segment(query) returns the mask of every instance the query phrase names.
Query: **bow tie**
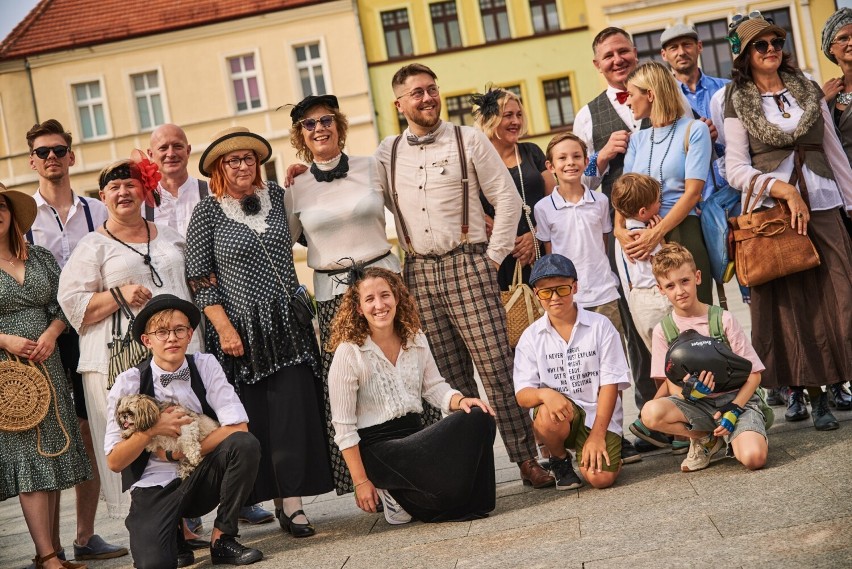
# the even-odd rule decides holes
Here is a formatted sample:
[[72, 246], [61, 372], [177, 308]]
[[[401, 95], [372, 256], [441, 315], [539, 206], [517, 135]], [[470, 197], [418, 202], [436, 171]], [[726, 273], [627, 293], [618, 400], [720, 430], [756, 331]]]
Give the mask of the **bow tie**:
[[166, 373], [160, 375], [160, 381], [163, 387], [166, 387], [170, 383], [175, 380], [188, 381], [190, 380], [190, 371], [188, 366], [176, 372], [172, 373]]
[[436, 138], [437, 133], [438, 132], [434, 131], [422, 136], [418, 136], [411, 134], [407, 135], [407, 141], [409, 145], [413, 146], [422, 145], [426, 145], [430, 144], [434, 142]]
[[624, 104], [626, 101], [628, 97], [628, 92], [626, 91], [618, 91], [620, 92], [616, 92], [616, 99], [619, 104]]
[[310, 171], [318, 182], [331, 182], [337, 179], [346, 178], [349, 169], [348, 158], [346, 154], [341, 153], [339, 162], [332, 170], [321, 170], [314, 162], [311, 166]]

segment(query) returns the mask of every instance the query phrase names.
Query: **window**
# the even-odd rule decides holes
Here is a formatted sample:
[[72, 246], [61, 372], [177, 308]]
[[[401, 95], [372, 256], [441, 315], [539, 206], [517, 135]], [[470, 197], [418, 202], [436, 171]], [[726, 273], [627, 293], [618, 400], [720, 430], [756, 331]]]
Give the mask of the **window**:
[[559, 30], [559, 21], [556, 0], [529, 0], [534, 31], [537, 33], [553, 31]]
[[726, 38], [728, 33], [728, 22], [724, 19], [696, 23], [696, 29], [703, 46], [701, 57], [701, 68], [704, 73], [710, 76], [729, 78], [732, 66], [729, 43]]
[[521, 89], [520, 85], [509, 85], [511, 86], [507, 86], [501, 87], [501, 88], [512, 93], [518, 97], [521, 98]]
[[264, 171], [264, 178], [268, 181], [278, 183], [277, 173], [275, 160], [271, 159], [263, 165]]
[[73, 85], [73, 87], [83, 141], [107, 136], [107, 130], [102, 92], [100, 81], [94, 81]]
[[260, 93], [258, 81], [258, 73], [255, 64], [255, 59], [254, 55], [245, 55], [228, 59], [237, 112], [243, 112], [260, 108], [261, 106]]
[[323, 70], [323, 60], [320, 54], [320, 43], [313, 43], [306, 45], [295, 47], [295, 51], [297, 64], [296, 65], [298, 72], [302, 90], [302, 96], [327, 94]]
[[485, 38], [487, 42], [510, 39], [510, 35], [508, 15], [506, 4], [506, 0], [479, 0], [480, 8], [485, 34]]
[[789, 9], [785, 8], [771, 10], [762, 10], [761, 12], [765, 19], [771, 19], [777, 25], [783, 29], [788, 31], [784, 48], [791, 56], [791, 61], [793, 65], [797, 65], [796, 60], [796, 49], [795, 42], [792, 31], [793, 29], [791, 21]]
[[659, 39], [664, 30], [661, 29], [648, 32], [633, 34], [632, 37], [634, 45], [637, 48], [638, 58], [640, 62], [652, 60], [664, 63], [659, 44]]
[[400, 9], [391, 11], [381, 12], [381, 16], [388, 58], [394, 58], [413, 55], [413, 48], [409, 23], [408, 14], [406, 9]]
[[165, 123], [162, 107], [162, 99], [157, 70], [149, 72], [131, 75], [131, 80], [135, 99], [140, 131], [152, 130], [156, 127]]
[[571, 90], [570, 79], [567, 77], [543, 81], [543, 89], [548, 117], [551, 130], [568, 126], [573, 125], [574, 115], [574, 108]]
[[446, 97], [446, 105], [449, 121], [456, 124], [470, 126], [474, 124], [472, 113], [472, 107], [469, 94], [464, 96]]
[[462, 47], [458, 18], [455, 1], [445, 1], [431, 4], [430, 9], [436, 46], [438, 51]]

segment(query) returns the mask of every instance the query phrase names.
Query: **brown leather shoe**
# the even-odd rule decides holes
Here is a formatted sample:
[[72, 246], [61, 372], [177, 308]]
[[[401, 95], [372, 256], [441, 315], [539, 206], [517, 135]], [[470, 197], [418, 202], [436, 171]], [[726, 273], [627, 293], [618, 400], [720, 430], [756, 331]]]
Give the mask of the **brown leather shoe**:
[[532, 458], [519, 463], [521, 478], [524, 485], [530, 485], [536, 489], [540, 489], [550, 487], [555, 484], [555, 478], [546, 470], [540, 466], [536, 459]]

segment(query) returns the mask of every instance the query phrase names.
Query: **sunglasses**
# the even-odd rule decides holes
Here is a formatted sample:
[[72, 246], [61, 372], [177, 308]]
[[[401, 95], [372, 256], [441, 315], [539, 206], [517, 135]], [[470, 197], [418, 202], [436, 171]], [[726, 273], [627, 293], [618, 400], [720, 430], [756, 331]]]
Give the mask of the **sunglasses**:
[[538, 289], [535, 293], [538, 298], [542, 300], [547, 300], [551, 299], [554, 293], [559, 297], [569, 296], [573, 290], [573, 284], [569, 285], [562, 285], [555, 287]]
[[327, 129], [331, 127], [334, 122], [334, 115], [329, 114], [321, 116], [317, 119], [311, 118], [306, 118], [299, 121], [303, 128], [309, 131], [313, 132], [318, 124]]
[[70, 150], [70, 146], [61, 145], [51, 147], [40, 147], [33, 150], [30, 155], [35, 154], [38, 158], [43, 160], [47, 159], [52, 151], [57, 158], [63, 158]]
[[781, 52], [783, 48], [785, 43], [785, 38], [776, 38], [769, 41], [765, 40], [758, 40], [753, 42], [752, 44], [755, 50], [762, 55], [765, 55], [768, 51], [770, 44], [775, 52]]

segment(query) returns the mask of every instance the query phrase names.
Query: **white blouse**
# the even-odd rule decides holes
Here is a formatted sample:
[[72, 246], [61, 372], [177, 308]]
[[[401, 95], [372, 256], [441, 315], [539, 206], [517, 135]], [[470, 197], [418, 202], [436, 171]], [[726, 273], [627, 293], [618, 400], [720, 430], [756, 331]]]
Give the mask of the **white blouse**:
[[[822, 100], [821, 107], [825, 133], [823, 143], [826, 158], [836, 180], [831, 180], [817, 175], [804, 164], [803, 175], [807, 184], [810, 209], [816, 211], [833, 209], [845, 204], [845, 209], [852, 209], [852, 168], [837, 136], [832, 118], [826, 103]], [[766, 179], [777, 179], [785, 182], [789, 180], [794, 168], [794, 153], [782, 161], [774, 172], [764, 174], [753, 167], [749, 151], [748, 133], [739, 118], [726, 118], [724, 122], [724, 135], [726, 147], [725, 163], [727, 180], [731, 186], [742, 190], [743, 205], [752, 176], [760, 174], [755, 183], [754, 194], [758, 192]], [[793, 133], [804, 112], [788, 90], [784, 95], [790, 103], [786, 110], [790, 116], [785, 119], [772, 97], [762, 97], [762, 106], [764, 114], [769, 123], [777, 125], [784, 133]], [[754, 207], [775, 205], [775, 199], [768, 197], [774, 180], [768, 186], [763, 198]]]
[[360, 440], [357, 430], [380, 424], [409, 413], [419, 413], [423, 411], [421, 398], [448, 413], [453, 395], [461, 392], [452, 388], [440, 374], [424, 334], [421, 330], [405, 348], [401, 350], [395, 366], [386, 358], [381, 349], [368, 337], [362, 346], [347, 342], [340, 345], [335, 352], [328, 376], [332, 421], [335, 431], [335, 442], [341, 450], [357, 445]]
[[[90, 300], [95, 293], [130, 284], [144, 285], [155, 295], [167, 293], [191, 301], [185, 275], [185, 240], [177, 231], [167, 226], [157, 225], [157, 236], [150, 241], [151, 263], [163, 281], [163, 287], [155, 286], [148, 266], [143, 263], [142, 256], [131, 251], [121, 243], [96, 231], [90, 233], [79, 242], [60, 275], [58, 301], [70, 323], [79, 332], [81, 354], [78, 366], [78, 373], [91, 372], [108, 373], [109, 355], [107, 343], [111, 341], [112, 323], [111, 315], [96, 323], [83, 325], [83, 318]], [[201, 350], [201, 336], [196, 332], [188, 347], [187, 354]], [[144, 254], [147, 248], [145, 243], [128, 243], [137, 251]], [[122, 316], [121, 325], [122, 334], [127, 330], [127, 320]], [[132, 309], [136, 314], [142, 307]]]

